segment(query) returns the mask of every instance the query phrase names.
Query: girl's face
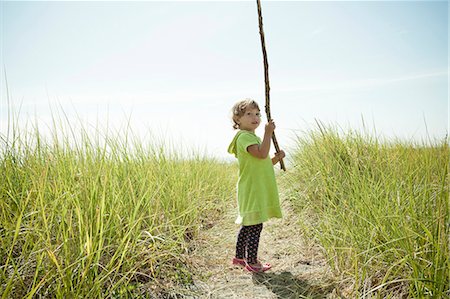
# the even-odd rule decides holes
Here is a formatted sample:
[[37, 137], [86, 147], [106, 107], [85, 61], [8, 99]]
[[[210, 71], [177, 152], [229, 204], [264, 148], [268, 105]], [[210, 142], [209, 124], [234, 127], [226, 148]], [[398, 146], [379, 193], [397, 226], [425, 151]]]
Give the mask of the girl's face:
[[238, 123], [241, 130], [245, 130], [249, 131], [254, 132], [255, 130], [259, 125], [261, 121], [261, 115], [259, 110], [255, 108], [247, 108], [243, 116], [241, 116], [237, 122]]

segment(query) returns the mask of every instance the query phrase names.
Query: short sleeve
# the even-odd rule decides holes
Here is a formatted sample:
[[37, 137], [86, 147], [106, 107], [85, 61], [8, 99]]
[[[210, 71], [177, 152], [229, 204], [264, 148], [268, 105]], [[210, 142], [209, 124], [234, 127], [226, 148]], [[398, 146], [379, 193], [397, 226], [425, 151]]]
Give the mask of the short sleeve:
[[248, 133], [244, 133], [239, 136], [237, 142], [238, 151], [242, 151], [247, 152], [247, 148], [251, 145], [256, 144], [260, 144], [260, 139], [254, 134]]

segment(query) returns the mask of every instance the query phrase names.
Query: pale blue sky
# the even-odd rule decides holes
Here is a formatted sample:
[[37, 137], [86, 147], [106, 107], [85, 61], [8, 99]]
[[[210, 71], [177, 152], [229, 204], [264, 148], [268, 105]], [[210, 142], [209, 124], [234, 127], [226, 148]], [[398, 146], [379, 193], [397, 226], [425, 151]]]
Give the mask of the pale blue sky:
[[[156, 133], [165, 132], [169, 138], [187, 145], [203, 148], [217, 157], [227, 157], [226, 148], [234, 133], [229, 120], [229, 110], [236, 100], [248, 97], [256, 99], [264, 110], [264, 79], [255, 1], [229, 2], [33, 2], [1, 1], [1, 60], [2, 68], [0, 125], [2, 134], [6, 131], [7, 109], [4, 72], [5, 68], [12, 101], [17, 106], [22, 105], [21, 114], [23, 119], [32, 118], [44, 123], [51, 123], [51, 110], [58, 102], [71, 119], [77, 113], [84, 123], [105, 123], [108, 117], [110, 126], [120, 126], [129, 116], [132, 130], [141, 137], [151, 131]], [[312, 2], [308, 1], [262, 2], [270, 71], [272, 114], [277, 124], [277, 136], [282, 147], [291, 146], [291, 136], [313, 125], [315, 119], [344, 127], [361, 128], [361, 117], [382, 136], [420, 140], [426, 136], [442, 139], [448, 130], [448, 2], [412, 1], [390, 2]]]

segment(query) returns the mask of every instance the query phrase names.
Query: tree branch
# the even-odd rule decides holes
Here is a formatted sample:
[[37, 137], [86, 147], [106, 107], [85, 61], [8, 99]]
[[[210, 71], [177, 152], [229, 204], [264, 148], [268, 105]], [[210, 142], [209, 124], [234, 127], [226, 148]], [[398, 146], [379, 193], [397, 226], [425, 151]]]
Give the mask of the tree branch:
[[[266, 49], [265, 44], [265, 39], [264, 35], [263, 26], [262, 12], [261, 7], [260, 0], [257, 0], [258, 15], [259, 27], [259, 31], [261, 40], [261, 44], [263, 55], [264, 70], [265, 86], [265, 110], [268, 122], [271, 118], [270, 105], [270, 94], [269, 73], [269, 69]], [[277, 154], [280, 150], [280, 149], [274, 132], [272, 135], [272, 140]], [[284, 163], [282, 159], [280, 159], [280, 165], [282, 170], [286, 171]]]

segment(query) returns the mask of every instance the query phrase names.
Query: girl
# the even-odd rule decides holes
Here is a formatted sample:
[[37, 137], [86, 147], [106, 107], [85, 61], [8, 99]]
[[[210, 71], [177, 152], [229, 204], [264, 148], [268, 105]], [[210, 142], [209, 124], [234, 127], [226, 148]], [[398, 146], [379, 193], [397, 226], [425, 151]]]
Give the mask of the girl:
[[235, 265], [242, 265], [250, 272], [263, 272], [271, 268], [271, 264], [262, 264], [257, 258], [259, 240], [264, 222], [273, 217], [282, 218], [278, 193], [273, 166], [286, 156], [283, 150], [277, 153], [271, 160], [268, 155], [270, 148], [272, 135], [275, 129], [275, 124], [272, 119], [266, 124], [263, 140], [255, 135], [255, 129], [260, 125], [261, 117], [259, 106], [254, 100], [246, 99], [235, 104], [232, 109], [233, 129], [239, 129], [227, 151], [235, 156], [238, 160], [239, 168], [239, 175], [237, 188], [238, 215], [236, 223], [241, 225], [237, 238], [236, 249], [236, 255], [231, 262]]

